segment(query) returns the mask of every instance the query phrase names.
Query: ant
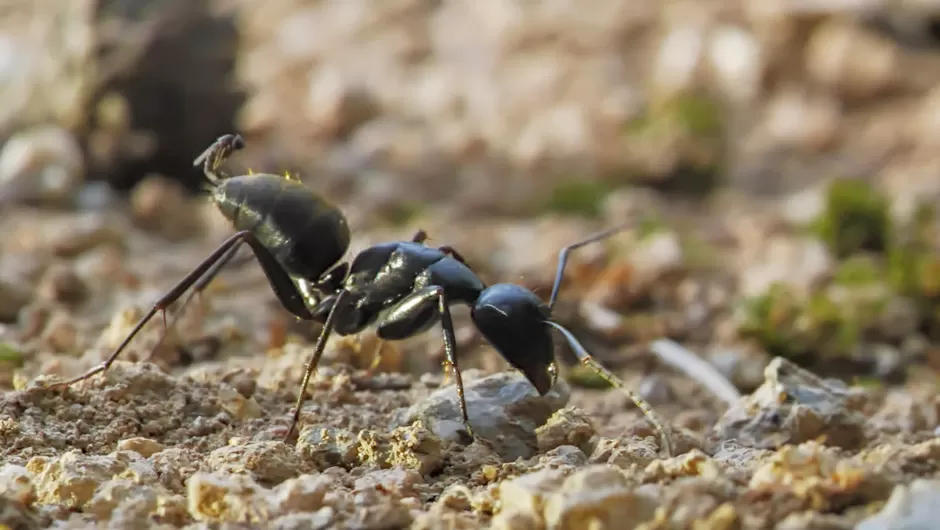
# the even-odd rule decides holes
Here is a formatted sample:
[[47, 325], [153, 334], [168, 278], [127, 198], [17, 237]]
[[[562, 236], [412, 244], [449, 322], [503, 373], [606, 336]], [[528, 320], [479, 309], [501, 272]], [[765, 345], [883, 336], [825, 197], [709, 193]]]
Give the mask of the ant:
[[517, 284], [503, 283], [486, 286], [455, 250], [447, 246], [435, 248], [424, 245], [427, 235], [420, 230], [412, 240], [376, 244], [358, 253], [350, 263], [341, 261], [348, 248], [351, 235], [343, 213], [294, 178], [270, 174], [227, 175], [219, 168], [232, 152], [244, 147], [244, 140], [237, 133], [219, 137], [193, 163], [201, 167], [209, 183], [211, 199], [237, 230], [183, 279], [159, 299], [106, 360], [80, 376], [50, 387], [65, 387], [108, 369], [135, 335], [158, 312], [164, 312], [192, 286], [199, 293], [245, 242], [252, 249], [281, 305], [297, 317], [324, 325], [305, 369], [285, 441], [289, 439], [297, 426], [308, 383], [317, 367], [331, 332], [349, 336], [374, 325], [380, 340], [400, 340], [421, 333], [440, 321], [447, 367], [453, 371], [464, 428], [472, 438], [461, 376], [457, 363], [454, 328], [449, 307], [456, 302], [471, 306], [471, 318], [478, 330], [513, 367], [521, 371], [541, 396], [550, 390], [557, 377], [551, 330], [558, 330], [581, 363], [591, 368], [612, 386], [624, 391], [659, 432], [666, 454], [672, 454], [670, 438], [651, 406], [599, 363], [587, 351], [569, 330], [550, 318], [560, 287], [570, 251], [609, 237], [623, 229], [614, 227], [561, 249], [551, 295], [547, 305], [531, 291]]

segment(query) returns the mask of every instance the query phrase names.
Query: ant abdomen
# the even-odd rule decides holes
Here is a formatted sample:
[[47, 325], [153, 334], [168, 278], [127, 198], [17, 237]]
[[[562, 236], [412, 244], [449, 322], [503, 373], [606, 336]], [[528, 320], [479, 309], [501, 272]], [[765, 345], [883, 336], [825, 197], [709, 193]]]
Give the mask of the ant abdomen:
[[227, 178], [214, 185], [212, 197], [222, 214], [232, 222], [237, 231], [249, 230], [274, 256], [290, 275], [315, 281], [343, 257], [349, 245], [350, 235], [346, 219], [341, 211], [298, 181], [271, 174], [254, 174]]

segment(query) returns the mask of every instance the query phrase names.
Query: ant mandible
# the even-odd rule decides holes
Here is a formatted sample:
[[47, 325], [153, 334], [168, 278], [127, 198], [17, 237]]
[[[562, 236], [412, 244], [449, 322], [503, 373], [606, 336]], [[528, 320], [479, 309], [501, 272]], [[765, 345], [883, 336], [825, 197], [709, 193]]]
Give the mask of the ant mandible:
[[518, 284], [502, 283], [486, 286], [453, 248], [425, 246], [426, 234], [421, 230], [412, 240], [377, 244], [359, 252], [350, 263], [340, 261], [349, 247], [349, 228], [343, 213], [297, 180], [273, 174], [226, 175], [220, 168], [226, 159], [245, 144], [237, 133], [221, 136], [194, 161], [195, 166], [201, 165], [210, 187], [210, 198], [237, 230], [174, 287], [161, 297], [106, 360], [76, 378], [50, 386], [55, 388], [68, 386], [108, 369], [132, 339], [157, 312], [163, 313], [191, 287], [199, 293], [245, 242], [252, 249], [280, 303], [298, 318], [323, 323], [312, 356], [308, 359], [285, 440], [290, 438], [298, 423], [308, 381], [316, 369], [331, 332], [351, 336], [373, 325], [380, 340], [399, 340], [421, 333], [440, 321], [446, 361], [454, 376], [462, 419], [467, 432], [472, 435], [456, 353], [456, 344], [450, 306], [458, 302], [471, 307], [471, 318], [477, 329], [513, 367], [521, 371], [541, 396], [550, 390], [557, 377], [551, 330], [559, 331], [581, 363], [595, 371], [609, 384], [625, 392], [657, 430], [667, 455], [673, 448], [664, 425], [646, 401], [625, 386], [619, 378], [597, 362], [569, 330], [551, 319], [570, 251], [611, 236], [623, 228], [604, 231], [561, 249], [549, 303]]

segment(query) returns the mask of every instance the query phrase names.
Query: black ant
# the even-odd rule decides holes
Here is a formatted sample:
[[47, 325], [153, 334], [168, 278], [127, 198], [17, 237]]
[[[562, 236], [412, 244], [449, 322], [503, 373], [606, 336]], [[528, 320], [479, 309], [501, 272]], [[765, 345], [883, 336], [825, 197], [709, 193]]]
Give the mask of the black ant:
[[244, 242], [252, 249], [282, 306], [299, 318], [324, 324], [304, 373], [286, 440], [297, 426], [308, 382], [317, 366], [331, 331], [350, 336], [374, 324], [379, 339], [399, 340], [421, 333], [440, 320], [447, 366], [453, 371], [463, 423], [472, 437], [457, 358], [450, 304], [461, 303], [471, 306], [471, 318], [480, 332], [512, 366], [521, 371], [541, 395], [553, 386], [557, 376], [550, 330], [555, 329], [564, 337], [578, 359], [613, 386], [625, 391], [658, 431], [667, 454], [671, 454], [671, 442], [663, 424], [647, 402], [623, 385], [620, 379], [598, 363], [566, 328], [550, 319], [570, 251], [614, 235], [620, 228], [603, 231], [562, 249], [548, 305], [523, 286], [505, 283], [486, 286], [451, 247], [426, 247], [426, 234], [420, 230], [412, 240], [377, 244], [358, 253], [351, 263], [339, 262], [348, 249], [350, 234], [343, 213], [294, 178], [269, 174], [228, 176], [219, 169], [230, 154], [244, 146], [240, 135], [221, 136], [193, 162], [202, 166], [211, 188], [211, 199], [238, 230], [156, 303], [105, 361], [74, 379], [52, 385], [63, 388], [107, 369], [131, 340], [158, 311], [163, 312], [191, 287], [200, 292]]

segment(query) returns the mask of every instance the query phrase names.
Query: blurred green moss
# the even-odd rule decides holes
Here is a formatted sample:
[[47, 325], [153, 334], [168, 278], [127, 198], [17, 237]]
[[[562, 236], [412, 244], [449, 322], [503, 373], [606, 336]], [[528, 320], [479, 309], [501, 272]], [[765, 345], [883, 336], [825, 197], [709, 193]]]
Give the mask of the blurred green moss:
[[697, 136], [713, 136], [722, 133], [721, 109], [717, 102], [711, 98], [698, 94], [691, 94], [678, 97], [671, 101], [672, 111], [683, 128], [691, 134]]
[[771, 354], [793, 359], [806, 354], [806, 346], [795, 342], [791, 332], [795, 321], [799, 313], [799, 304], [792, 291], [782, 284], [774, 284], [766, 293], [744, 300], [738, 330], [742, 337], [756, 340]]
[[830, 247], [838, 262], [830, 279], [807, 294], [799, 294], [784, 285], [775, 285], [759, 296], [744, 301], [739, 309], [738, 330], [740, 336], [754, 340], [770, 353], [787, 357], [804, 364], [810, 364], [824, 357], [853, 356], [862, 339], [897, 341], [897, 336], [884, 336], [882, 318], [890, 308], [889, 302], [900, 299], [915, 310], [913, 327], [933, 339], [940, 338], [940, 251], [935, 248], [936, 234], [935, 212], [932, 205], [920, 206], [908, 222], [890, 223], [888, 199], [863, 182], [843, 180], [833, 182], [828, 191], [825, 210], [812, 226]]
[[626, 123], [623, 130], [624, 139], [633, 155], [629, 177], [634, 179], [652, 173], [649, 183], [662, 191], [692, 195], [702, 195], [711, 191], [719, 184], [725, 150], [725, 138], [724, 109], [718, 100], [703, 92], [690, 92], [652, 100], [642, 114]]
[[702, 93], [686, 93], [651, 103], [644, 113], [627, 122], [624, 131], [628, 136], [660, 136], [681, 132], [694, 137], [713, 137], [723, 134], [722, 108], [716, 100]]
[[861, 250], [883, 252], [888, 248], [891, 227], [889, 216], [887, 199], [863, 181], [845, 179], [833, 181], [828, 188], [825, 209], [814, 224], [814, 228], [836, 256], [841, 259]]
[[865, 304], [863, 309], [856, 311], [849, 305], [836, 302], [827, 292], [816, 292], [806, 297], [797, 296], [787, 285], [775, 284], [766, 293], [744, 301], [738, 330], [742, 337], [755, 340], [770, 354], [787, 358], [805, 364], [810, 363], [814, 357], [848, 356], [858, 344], [862, 331], [881, 308], [880, 304]]
[[387, 222], [393, 226], [403, 226], [419, 215], [423, 210], [423, 206], [420, 202], [414, 201], [400, 201], [382, 211], [382, 216]]
[[852, 256], [839, 264], [834, 274], [833, 281], [837, 284], [848, 286], [860, 286], [869, 285], [881, 281], [884, 276], [884, 272], [883, 268], [876, 257], [870, 255], [863, 254]]
[[606, 183], [584, 178], [582, 179], [573, 179], [561, 182], [554, 187], [544, 209], [550, 211], [592, 217], [599, 215], [604, 198], [610, 193], [611, 189]]
[[605, 389], [610, 388], [610, 384], [602, 377], [589, 367], [579, 364], [572, 366], [566, 370], [564, 376], [566, 381], [573, 386], [596, 389]]
[[0, 363], [6, 364], [15, 368], [22, 366], [24, 359], [22, 351], [9, 343], [4, 342], [0, 342]]
[[667, 223], [658, 215], [648, 214], [650, 215], [645, 215], [638, 221], [636, 230], [638, 239], [642, 240], [654, 235], [667, 231], [669, 227]]

